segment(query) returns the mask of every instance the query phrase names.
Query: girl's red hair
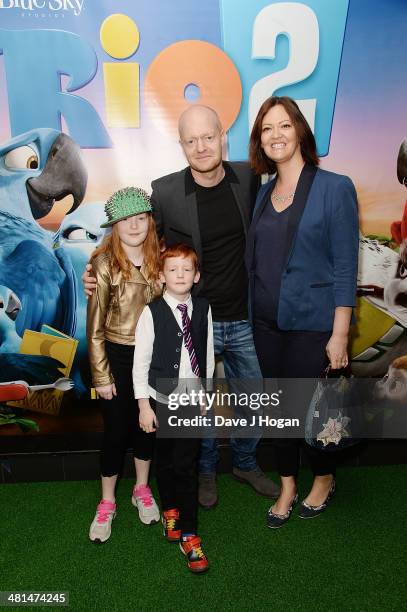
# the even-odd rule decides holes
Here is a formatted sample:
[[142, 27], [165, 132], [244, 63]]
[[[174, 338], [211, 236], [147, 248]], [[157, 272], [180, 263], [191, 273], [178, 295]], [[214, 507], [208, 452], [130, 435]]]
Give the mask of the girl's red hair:
[[[110, 257], [113, 268], [122, 273], [125, 280], [129, 279], [131, 272], [131, 264], [121, 244], [116, 222], [112, 227], [112, 233], [105, 237], [101, 245], [92, 253], [90, 261], [100, 254], [105, 253]], [[147, 213], [149, 222], [147, 235], [143, 245], [143, 261], [146, 271], [148, 279], [154, 281], [158, 281], [160, 253], [159, 243], [156, 231], [156, 225], [151, 213]]]

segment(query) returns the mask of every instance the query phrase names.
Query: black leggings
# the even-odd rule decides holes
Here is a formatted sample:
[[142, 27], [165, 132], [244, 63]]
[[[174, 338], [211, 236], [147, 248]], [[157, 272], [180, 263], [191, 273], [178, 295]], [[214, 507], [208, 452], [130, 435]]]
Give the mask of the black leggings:
[[104, 433], [101, 454], [101, 476], [112, 476], [121, 473], [125, 453], [128, 447], [133, 448], [133, 456], [139, 459], [148, 460], [152, 458], [154, 445], [155, 433], [146, 433], [139, 427], [139, 411], [138, 402], [134, 397], [132, 374], [134, 346], [116, 344], [106, 341], [105, 346], [110, 366], [115, 382], [117, 394], [110, 400], [99, 399], [104, 421]]
[[[325, 349], [332, 332], [298, 331], [285, 331], [278, 328], [275, 322], [266, 322], [255, 318], [254, 325], [254, 342], [263, 378], [318, 378], [329, 363]], [[299, 451], [301, 440], [295, 439], [275, 439], [274, 444], [276, 449], [277, 467], [280, 476], [296, 476], [299, 468]], [[335, 474], [335, 461], [331, 454], [325, 453], [304, 444], [307, 456], [314, 475], [322, 475]]]

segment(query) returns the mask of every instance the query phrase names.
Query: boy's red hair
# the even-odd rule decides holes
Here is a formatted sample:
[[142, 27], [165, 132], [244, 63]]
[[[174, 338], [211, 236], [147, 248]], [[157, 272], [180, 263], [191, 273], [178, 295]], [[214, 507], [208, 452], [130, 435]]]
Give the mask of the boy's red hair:
[[183, 244], [178, 244], [166, 248], [160, 255], [160, 270], [162, 271], [165, 265], [165, 261], [169, 258], [177, 257], [190, 258], [196, 270], [199, 270], [199, 264], [198, 257], [195, 250], [191, 247], [187, 245]]

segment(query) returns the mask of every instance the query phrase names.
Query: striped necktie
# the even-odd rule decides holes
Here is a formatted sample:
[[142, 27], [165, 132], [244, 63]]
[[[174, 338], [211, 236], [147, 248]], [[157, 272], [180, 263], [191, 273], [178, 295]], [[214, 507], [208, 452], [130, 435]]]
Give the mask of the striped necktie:
[[177, 307], [181, 312], [182, 316], [182, 321], [183, 337], [185, 346], [188, 351], [192, 370], [195, 375], [199, 377], [200, 376], [200, 372], [196, 355], [193, 345], [190, 330], [191, 321], [188, 315], [187, 306], [186, 304], [178, 304]]

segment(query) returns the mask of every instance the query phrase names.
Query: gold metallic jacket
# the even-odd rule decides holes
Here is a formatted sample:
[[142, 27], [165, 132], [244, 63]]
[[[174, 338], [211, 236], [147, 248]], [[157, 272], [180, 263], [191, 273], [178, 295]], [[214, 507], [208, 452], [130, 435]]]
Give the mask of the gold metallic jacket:
[[114, 382], [105, 349], [105, 340], [124, 345], [134, 345], [136, 324], [145, 305], [161, 294], [161, 289], [146, 280], [145, 273], [142, 265], [140, 272], [136, 267], [132, 266], [131, 276], [128, 280], [124, 280], [121, 272], [113, 271], [108, 254], [103, 253], [92, 260], [93, 273], [97, 280], [97, 288], [88, 300], [87, 309], [87, 334], [89, 357], [94, 386], [103, 386]]

